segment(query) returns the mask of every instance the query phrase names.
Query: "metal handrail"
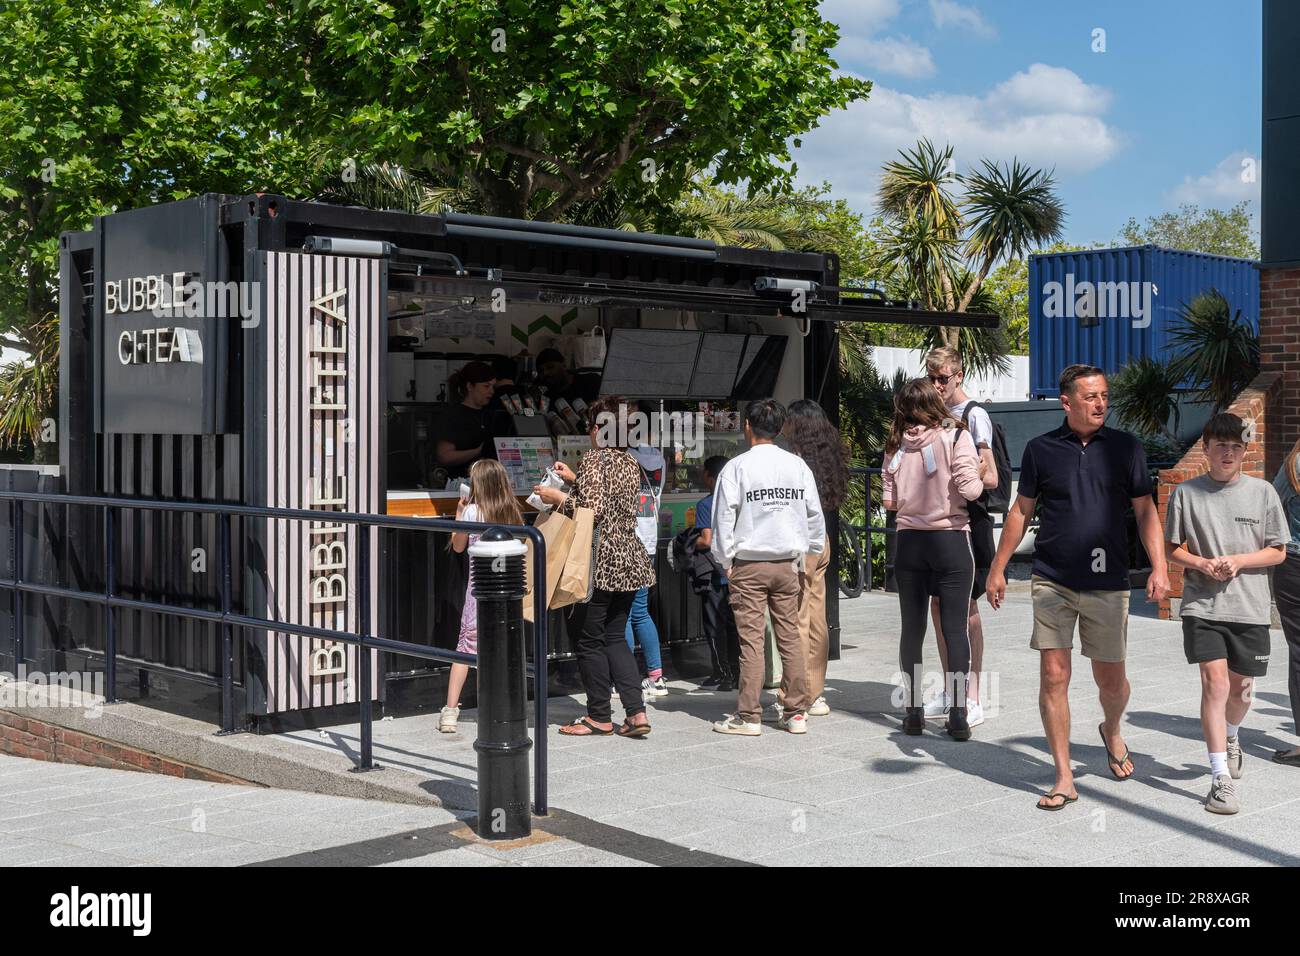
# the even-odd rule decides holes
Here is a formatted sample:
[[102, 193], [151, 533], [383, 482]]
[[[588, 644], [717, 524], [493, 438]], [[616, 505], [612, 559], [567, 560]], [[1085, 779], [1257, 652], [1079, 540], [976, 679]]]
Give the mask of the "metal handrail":
[[[364, 650], [375, 649], [441, 662], [477, 664], [477, 655], [450, 651], [369, 634], [370, 588], [358, 588], [359, 633], [279, 621], [236, 612], [232, 604], [230, 521], [233, 517], [320, 521], [322, 517], [358, 527], [359, 579], [368, 582], [370, 558], [369, 540], [371, 528], [479, 534], [497, 525], [478, 522], [214, 503], [166, 501], [0, 490], [0, 499], [9, 501], [11, 525], [15, 535], [14, 578], [0, 578], [0, 588], [10, 590], [14, 620], [15, 662], [23, 661], [24, 639], [23, 595], [36, 594], [98, 604], [105, 608], [105, 698], [109, 703], [116, 701], [117, 609], [144, 611], [170, 617], [210, 622], [221, 626], [221, 708], [223, 733], [234, 733], [233, 629], [238, 626], [358, 645], [361, 738], [357, 770], [374, 769], [370, 657]], [[211, 514], [219, 516], [221, 611], [214, 611], [122, 597], [115, 593], [117, 537], [117, 517], [119, 510]], [[101, 593], [23, 581], [23, 506], [26, 502], [97, 507], [103, 510], [105, 534], [105, 587]], [[545, 576], [545, 540], [533, 526], [504, 526], [510, 533], [532, 541], [534, 596], [534, 662], [525, 670], [534, 680], [535, 747], [534, 752], [534, 811], [541, 816], [548, 812], [547, 777], [547, 675], [548, 645]]]
[[[854, 557], [850, 564], [854, 569], [854, 578], [850, 584], [840, 583], [841, 594], [850, 599], [858, 597], [865, 591], [873, 590], [873, 581], [871, 577], [872, 555], [872, 534], [878, 532], [887, 535], [896, 534], [897, 529], [887, 525], [857, 524], [844, 520], [842, 513], [840, 527], [849, 536]], [[867, 517], [871, 517], [871, 477], [882, 473], [882, 466], [870, 467], [854, 467], [849, 469], [850, 476], [860, 476], [865, 479], [864, 510]], [[1159, 471], [1173, 467], [1177, 462], [1164, 463], [1148, 463], [1148, 470], [1155, 479]], [[1005, 525], [1005, 514], [995, 512], [990, 515], [995, 531]], [[1026, 523], [1026, 530], [1038, 528], [1039, 522], [1035, 518]], [[846, 567], [842, 545], [838, 565], [841, 569]], [[1022, 468], [1013, 465], [1010, 470], [1013, 476], [1018, 475]]]

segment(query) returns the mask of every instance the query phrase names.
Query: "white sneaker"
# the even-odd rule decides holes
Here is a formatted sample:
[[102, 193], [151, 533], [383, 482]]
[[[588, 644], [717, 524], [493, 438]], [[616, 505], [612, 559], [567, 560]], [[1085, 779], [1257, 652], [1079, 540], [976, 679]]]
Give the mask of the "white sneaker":
[[648, 677], [642, 680], [642, 688], [643, 698], [649, 699], [653, 698], [666, 697], [669, 692], [665, 682], [662, 677], [655, 681], [651, 681]]
[[824, 697], [825, 696], [818, 696], [806, 712], [808, 716], [826, 716], [830, 714], [830, 709]]
[[953, 705], [953, 699], [946, 693], [935, 697], [924, 706], [924, 715], [926, 719], [944, 719]]
[[794, 734], [803, 734], [807, 732], [806, 719], [804, 714], [796, 713], [787, 717], [783, 716], [778, 722], [778, 726], [782, 729]]
[[459, 707], [444, 706], [441, 710], [438, 728], [441, 733], [455, 733], [457, 730], [457, 726], [460, 709]]
[[978, 701], [967, 699], [967, 720], [968, 726], [973, 727], [977, 726], [983, 723], [985, 719], [982, 707]]
[[757, 736], [761, 734], [761, 724], [756, 722], [749, 722], [744, 720], [738, 715], [726, 715], [725, 720], [714, 722], [713, 731], [725, 734], [738, 735]]

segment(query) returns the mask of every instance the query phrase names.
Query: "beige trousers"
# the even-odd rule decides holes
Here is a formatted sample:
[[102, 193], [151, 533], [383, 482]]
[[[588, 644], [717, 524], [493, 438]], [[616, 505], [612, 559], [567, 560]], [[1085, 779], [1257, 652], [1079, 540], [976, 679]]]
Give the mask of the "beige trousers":
[[799, 633], [800, 576], [791, 560], [771, 561], [751, 561], [737, 560], [728, 572], [730, 604], [736, 621], [740, 644], [740, 674], [737, 713], [745, 721], [758, 722], [761, 718], [760, 698], [764, 675], [765, 611], [769, 611], [782, 665], [782, 679], [779, 694], [788, 712], [805, 712], [808, 705], [805, 677], [807, 655]]

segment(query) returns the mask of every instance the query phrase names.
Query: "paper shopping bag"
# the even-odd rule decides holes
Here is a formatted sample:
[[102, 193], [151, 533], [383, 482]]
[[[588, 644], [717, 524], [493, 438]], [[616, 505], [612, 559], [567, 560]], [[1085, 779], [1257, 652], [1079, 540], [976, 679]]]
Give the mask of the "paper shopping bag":
[[551, 599], [551, 607], [562, 607], [576, 603], [584, 603], [590, 599], [593, 589], [593, 572], [596, 538], [594, 526], [594, 513], [590, 508], [575, 508], [572, 539], [560, 581]]
[[[548, 511], [538, 516], [534, 526], [542, 535], [546, 547], [545, 592], [548, 607], [553, 606], [551, 602], [561, 578], [574, 536], [575, 524], [574, 520], [556, 511]], [[526, 621], [534, 621], [533, 608], [534, 594], [532, 542], [528, 542], [529, 551], [526, 557], [527, 567], [528, 592], [524, 599], [523, 616]]]

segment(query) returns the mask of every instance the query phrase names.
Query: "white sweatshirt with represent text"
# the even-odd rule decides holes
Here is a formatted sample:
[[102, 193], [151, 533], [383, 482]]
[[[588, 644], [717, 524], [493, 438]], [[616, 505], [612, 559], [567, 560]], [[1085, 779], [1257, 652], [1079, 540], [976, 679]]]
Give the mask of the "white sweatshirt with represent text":
[[714, 490], [712, 554], [723, 568], [730, 568], [735, 560], [769, 561], [791, 559], [806, 553], [820, 553], [825, 545], [825, 524], [814, 477], [803, 459], [772, 444], [764, 443], [755, 445], [729, 462], [718, 476]]

